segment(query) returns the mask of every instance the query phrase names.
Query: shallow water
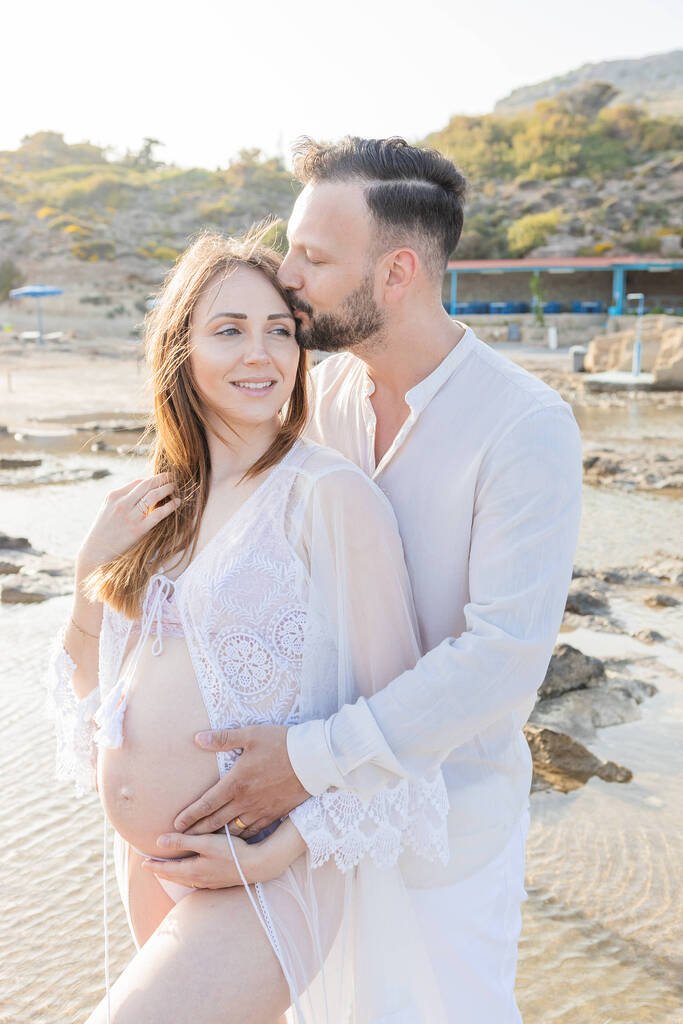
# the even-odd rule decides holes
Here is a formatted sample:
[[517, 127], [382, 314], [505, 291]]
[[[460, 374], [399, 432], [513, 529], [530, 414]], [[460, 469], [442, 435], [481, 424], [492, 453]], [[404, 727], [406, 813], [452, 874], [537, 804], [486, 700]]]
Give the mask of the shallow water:
[[[679, 673], [683, 635], [676, 609], [648, 613], [673, 641], [650, 648], [627, 638], [611, 639], [584, 631], [563, 634], [563, 639], [591, 653], [614, 654], [604, 643], [643, 661], [649, 678], [656, 677], [660, 693], [642, 706], [642, 720], [600, 732], [591, 749], [634, 770], [633, 783], [611, 786], [596, 779], [574, 794], [538, 793], [533, 796], [527, 877], [528, 894], [520, 952], [517, 996], [527, 1024], [683, 1024], [681, 871], [683, 856], [680, 822], [683, 818], [683, 685]], [[0, 748], [1, 895], [0, 934], [0, 1024], [81, 1024], [102, 995], [101, 841], [102, 821], [96, 796], [77, 802], [69, 787], [54, 780], [51, 726], [41, 715], [43, 670], [46, 646], [69, 608], [68, 597], [37, 606], [0, 606], [0, 646], [5, 656], [0, 698], [4, 740]], [[0, 530], [28, 536], [35, 546], [71, 558], [107, 491], [144, 472], [142, 460], [88, 454], [78, 464], [112, 469], [109, 478], [83, 483], [1, 489]], [[627, 565], [660, 549], [674, 554], [679, 535], [680, 505], [661, 495], [626, 494], [586, 488], [577, 564], [584, 566]], [[115, 977], [134, 952], [114, 885], [110, 884], [112, 972]], [[645, 616], [636, 605], [616, 609], [622, 618], [643, 624]]]

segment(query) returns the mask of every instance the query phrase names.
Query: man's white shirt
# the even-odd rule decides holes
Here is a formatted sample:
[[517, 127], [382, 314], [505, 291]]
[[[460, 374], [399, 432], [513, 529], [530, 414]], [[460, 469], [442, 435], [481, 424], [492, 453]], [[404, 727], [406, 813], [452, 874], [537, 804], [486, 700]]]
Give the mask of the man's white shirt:
[[500, 853], [528, 804], [532, 762], [522, 731], [546, 672], [564, 609], [580, 521], [581, 483], [581, 440], [570, 407], [549, 386], [490, 349], [469, 328], [439, 366], [404, 396], [411, 413], [378, 466], [374, 461], [375, 416], [370, 397], [374, 388], [364, 363], [349, 352], [327, 358], [314, 371], [313, 409], [307, 437], [341, 451], [373, 478], [389, 499], [398, 520], [417, 611], [423, 655], [418, 663], [368, 700], [345, 706], [328, 720], [302, 723], [288, 729], [288, 751], [295, 772], [309, 793], [318, 794], [330, 787], [350, 788], [367, 797], [396, 775], [422, 775], [442, 764], [449, 794], [450, 863], [445, 867], [406, 860], [406, 878], [411, 885], [449, 884], [476, 871]]

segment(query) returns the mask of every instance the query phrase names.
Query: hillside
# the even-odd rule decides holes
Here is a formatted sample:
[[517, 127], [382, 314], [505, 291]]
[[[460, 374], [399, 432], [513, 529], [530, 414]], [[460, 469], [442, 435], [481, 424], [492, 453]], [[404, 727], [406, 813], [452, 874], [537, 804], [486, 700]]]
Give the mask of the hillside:
[[626, 103], [641, 107], [652, 116], [664, 116], [683, 117], [683, 49], [655, 55], [637, 59], [608, 61], [584, 65], [563, 75], [515, 90], [495, 105], [493, 113], [503, 115], [516, 114], [522, 111], [532, 109], [535, 103], [555, 97], [561, 92], [569, 90], [587, 82], [598, 81], [611, 84], [617, 91], [612, 102], [616, 105]]
[[485, 258], [534, 255], [541, 256], [660, 254], [663, 248], [673, 252], [683, 228], [683, 122], [672, 118], [656, 118], [629, 104], [612, 105], [617, 91], [609, 83], [589, 82], [536, 103], [532, 110], [509, 116], [454, 117], [445, 128], [428, 136], [425, 142], [450, 156], [466, 172], [471, 184], [465, 230], [456, 255], [462, 258]]
[[155, 286], [194, 233], [205, 227], [239, 233], [266, 216], [285, 217], [290, 209], [297, 187], [280, 160], [263, 157], [258, 151], [243, 151], [225, 170], [183, 169], [154, 160], [155, 140], [147, 139], [139, 152], [118, 160], [110, 160], [105, 150], [89, 144], [69, 145], [57, 132], [42, 132], [26, 138], [17, 150], [0, 152], [0, 260], [12, 260], [21, 279], [50, 279], [87, 290], [102, 279], [132, 286], [142, 297]]
[[[41, 132], [25, 138], [17, 150], [0, 152], [0, 303], [11, 287], [30, 281], [62, 285], [67, 295], [50, 301], [52, 328], [127, 335], [146, 309], [146, 302], [191, 236], [206, 226], [235, 234], [266, 216], [286, 218], [299, 187], [281, 160], [253, 151], [242, 151], [226, 169], [184, 169], [155, 160], [155, 139], [146, 139], [139, 151], [114, 160], [105, 149], [87, 143], [68, 145], [58, 132]], [[683, 120], [652, 116], [639, 107], [615, 102], [616, 89], [607, 82], [586, 82], [513, 115], [456, 116], [442, 129], [421, 140], [453, 158], [471, 180], [465, 228], [456, 256], [463, 258], [496, 258], [531, 255], [603, 255], [676, 253], [683, 231]], [[21, 322], [24, 306], [0, 309], [0, 320]]]

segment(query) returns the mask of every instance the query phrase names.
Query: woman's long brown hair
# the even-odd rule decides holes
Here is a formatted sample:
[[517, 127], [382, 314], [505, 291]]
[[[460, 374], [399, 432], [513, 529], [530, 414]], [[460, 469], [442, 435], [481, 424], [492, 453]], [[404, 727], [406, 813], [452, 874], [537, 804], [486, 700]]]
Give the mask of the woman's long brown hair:
[[[209, 425], [207, 405], [194, 382], [189, 360], [191, 317], [201, 293], [216, 279], [243, 265], [262, 272], [289, 306], [291, 301], [276, 276], [282, 257], [261, 242], [270, 225], [256, 228], [240, 239], [228, 238], [220, 234], [205, 232], [186, 250], [168, 276], [154, 306], [145, 320], [145, 351], [152, 375], [154, 414], [151, 427], [156, 433], [152, 451], [153, 474], [168, 473], [176, 488], [180, 503], [176, 511], [166, 517], [125, 553], [100, 567], [85, 581], [84, 590], [92, 600], [102, 600], [132, 619], [138, 616], [150, 577], [176, 555], [193, 550], [208, 495], [211, 466], [207, 433], [214, 428]], [[302, 433], [307, 419], [306, 352], [301, 348], [294, 387], [279, 432], [270, 447], [248, 470], [244, 478], [254, 477], [279, 463]], [[230, 431], [234, 430], [218, 409], [211, 410]]]

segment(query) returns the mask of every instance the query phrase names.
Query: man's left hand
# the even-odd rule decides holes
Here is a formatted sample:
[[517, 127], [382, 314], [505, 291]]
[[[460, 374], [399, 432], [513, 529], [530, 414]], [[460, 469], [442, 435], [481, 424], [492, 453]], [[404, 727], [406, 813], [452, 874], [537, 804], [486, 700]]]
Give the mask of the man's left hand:
[[[179, 813], [174, 822], [175, 830], [191, 835], [213, 832], [239, 818], [240, 822], [231, 826], [231, 833], [247, 838], [256, 834], [273, 822], [284, 817], [310, 795], [303, 787], [292, 769], [287, 750], [287, 726], [260, 725], [237, 729], [216, 730], [197, 734], [195, 740], [203, 749], [211, 751], [242, 750], [229, 772], [197, 800]], [[244, 828], [238, 827], [243, 822]]]

